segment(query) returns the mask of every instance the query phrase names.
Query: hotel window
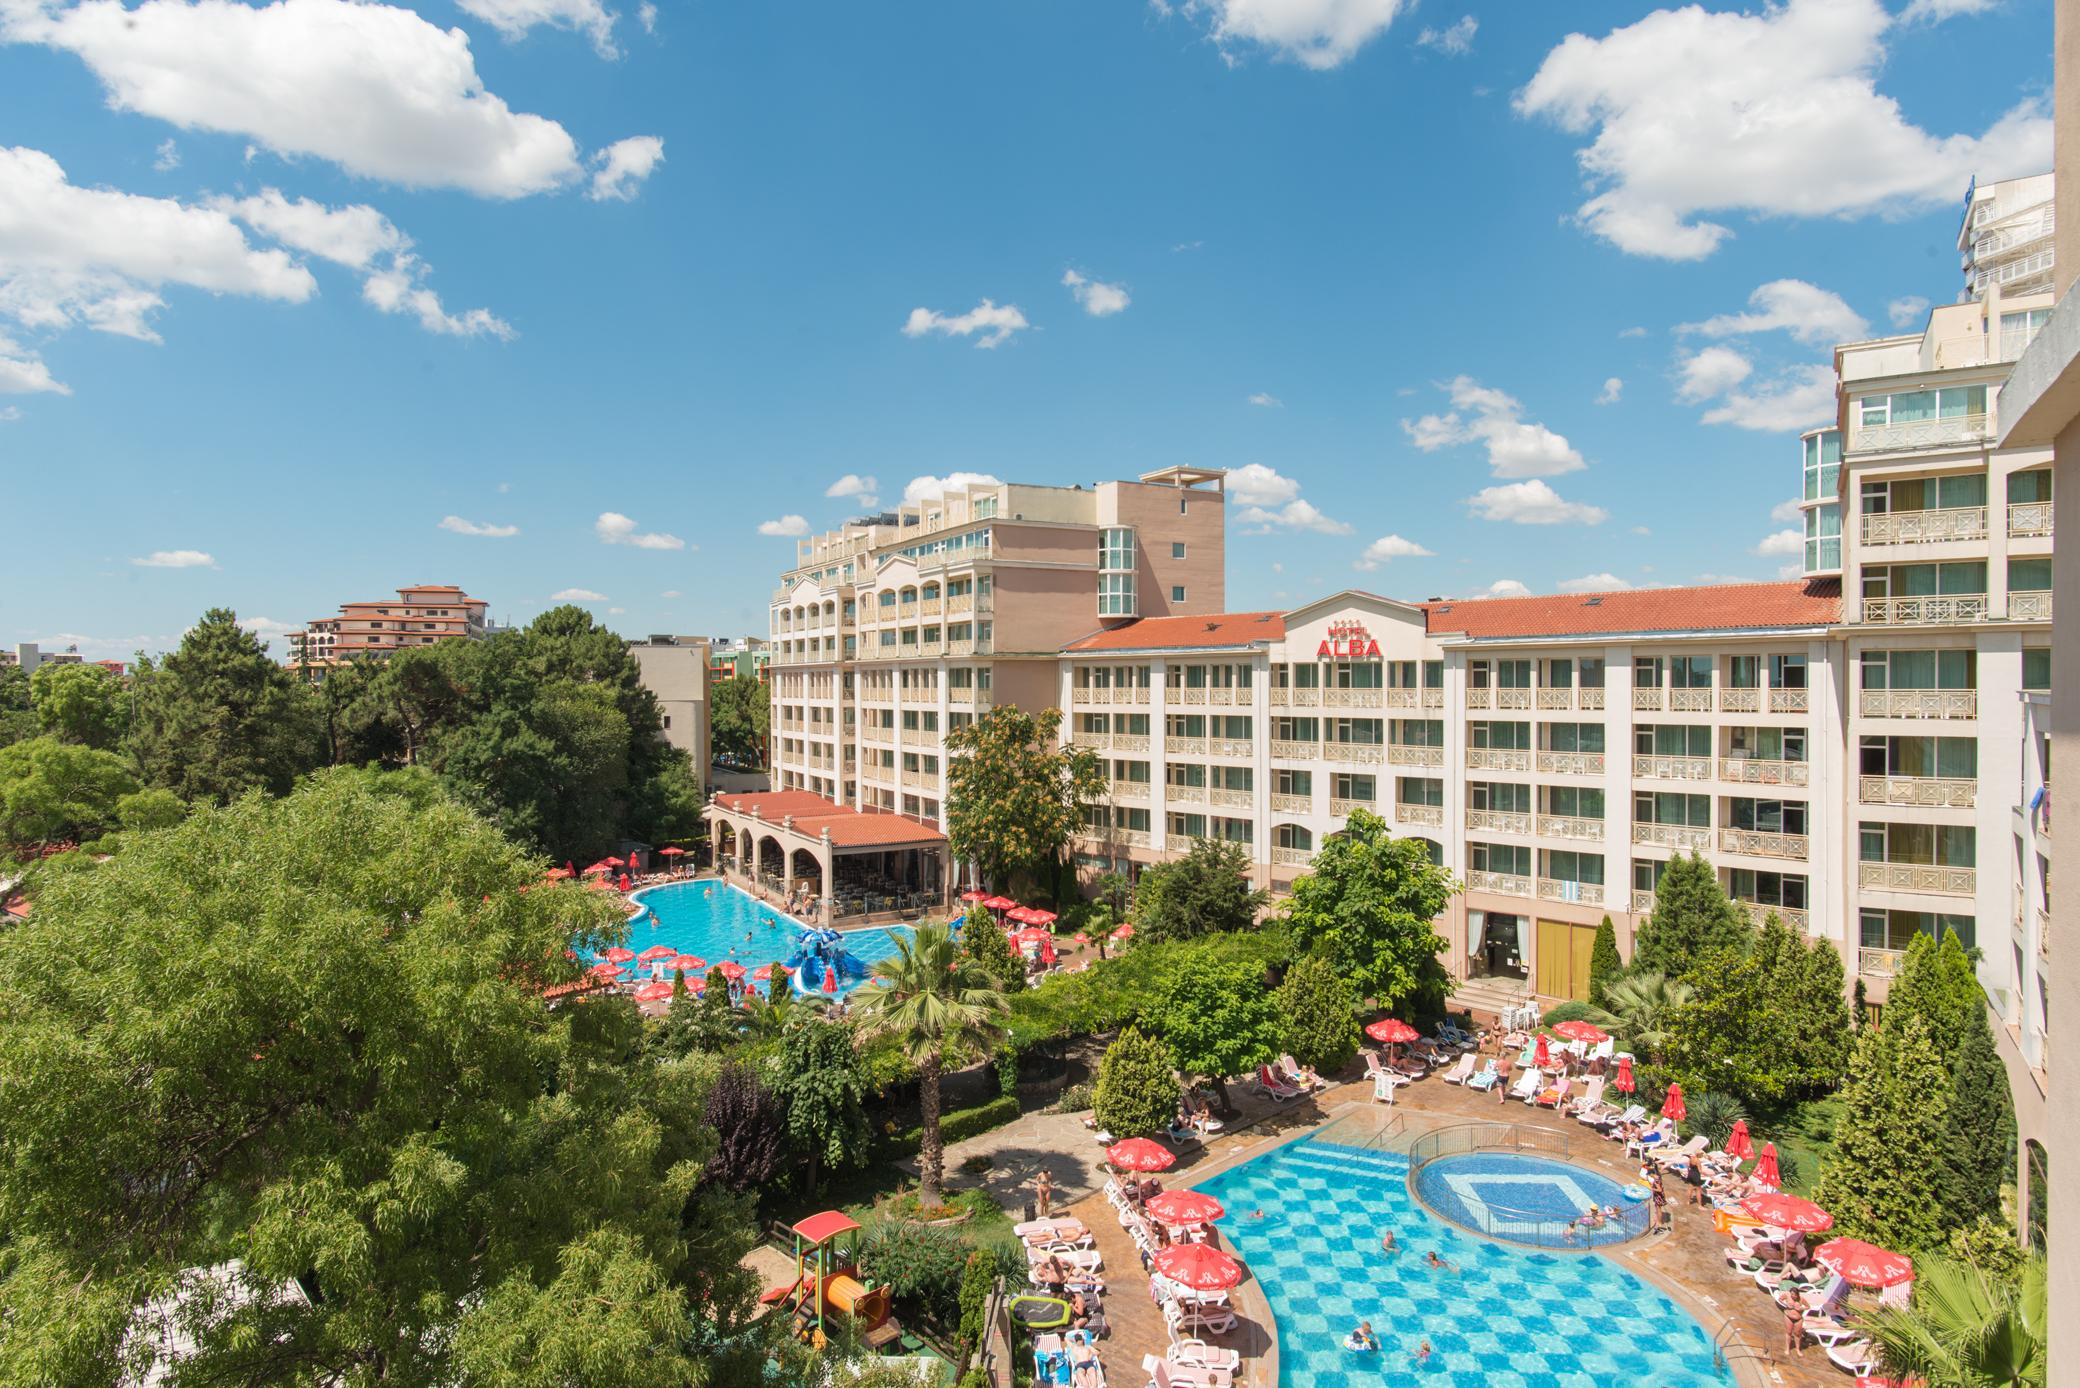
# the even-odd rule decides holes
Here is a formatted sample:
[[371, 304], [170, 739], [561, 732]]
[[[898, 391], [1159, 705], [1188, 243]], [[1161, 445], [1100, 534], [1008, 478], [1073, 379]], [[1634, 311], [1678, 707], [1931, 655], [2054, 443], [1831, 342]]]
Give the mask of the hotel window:
[[2007, 502], [2012, 505], [2021, 505], [2051, 501], [2052, 473], [2047, 467], [2016, 472], [2009, 475], [2007, 485]]
[[1987, 500], [1986, 478], [1984, 472], [1938, 477], [1864, 483], [1861, 492], [1861, 512], [1866, 515], [1984, 507]]
[[1207, 837], [1207, 817], [1202, 814], [1189, 814], [1171, 813], [1167, 818], [1167, 826], [1166, 833], [1171, 837], [1202, 839]]
[[1546, 688], [1561, 690], [1573, 688], [1575, 667], [1572, 659], [1560, 658], [1543, 662], [1543, 681]]
[[2028, 691], [2049, 693], [2051, 686], [2051, 652], [2048, 647], [2024, 648], [2022, 668], [2022, 687]]
[[1397, 779], [1396, 792], [1397, 803], [1418, 806], [1442, 806], [1444, 802], [1444, 784], [1441, 778], [1427, 777], [1401, 777]]
[[1508, 689], [1529, 689], [1532, 685], [1531, 662], [1527, 659], [1508, 659], [1496, 661], [1496, 682], [1498, 687]]
[[1211, 785], [1217, 789], [1244, 792], [1252, 792], [1254, 788], [1253, 768], [1241, 766], [1215, 766], [1211, 769]]
[[1151, 781], [1151, 764], [1144, 760], [1114, 760], [1112, 764], [1111, 779], [1116, 782], [1146, 785]]
[[1605, 726], [1601, 723], [1548, 723], [1541, 725], [1544, 750], [1562, 752], [1603, 753], [1605, 749]]
[[1130, 736], [1147, 737], [1150, 731], [1150, 716], [1144, 713], [1114, 715], [1114, 725], [1117, 732]]
[[1207, 767], [1201, 763], [1166, 763], [1165, 786], [1182, 788], [1201, 789], [1207, 785]]
[[[1219, 738], [1247, 741], [1253, 737], [1253, 725], [1251, 717], [1246, 715], [1217, 715], [1209, 719], [1210, 735]], [[1373, 720], [1376, 729], [1378, 720]]]
[[1320, 737], [1320, 721], [1312, 717], [1289, 718], [1283, 717], [1273, 719], [1272, 740], [1283, 742], [1317, 742]]
[[1180, 560], [1186, 558], [1187, 547], [1185, 542], [1171, 542], [1171, 558]]
[[2013, 592], [2047, 592], [2051, 589], [2052, 561], [2049, 557], [2024, 559], [2012, 558], [2009, 563], [2008, 586]]
[[1522, 845], [1489, 844], [1471, 840], [1468, 844], [1470, 866], [1472, 870], [1526, 877], [1531, 876], [1531, 848]]
[[1444, 662], [1440, 661], [1424, 661], [1423, 666], [1423, 686], [1427, 689], [1442, 689], [1444, 682]]
[[1968, 868], [1976, 866], [1976, 832], [1973, 826], [1866, 822], [1859, 825], [1859, 856], [1861, 861]]
[[1983, 596], [1986, 592], [1987, 568], [1985, 561], [1964, 561], [1938, 564], [1914, 564], [1870, 567], [1863, 572], [1863, 596], [1867, 599], [1961, 595]]
[[1711, 728], [1703, 726], [1643, 724], [1634, 727], [1634, 751], [1636, 755], [1708, 758], [1711, 754]]
[[1276, 794], [1306, 798], [1312, 796], [1312, 779], [1310, 771], [1281, 769], [1275, 772], [1274, 786]]
[[1737, 726], [1729, 729], [1729, 758], [1739, 759], [1803, 763], [1806, 759], [1806, 732], [1802, 729], [1787, 729]]
[[1867, 949], [1906, 950], [1917, 933], [1938, 940], [1947, 932], [1955, 931], [1964, 947], [1971, 950], [1975, 936], [1975, 920], [1971, 916], [1901, 910], [1866, 908], [1859, 912], [1860, 945]]
[[1377, 796], [1377, 781], [1374, 776], [1337, 773], [1332, 778], [1331, 797], [1339, 800], [1375, 803]]
[[1215, 832], [1214, 837], [1229, 842], [1243, 844], [1252, 844], [1254, 835], [1253, 823], [1246, 819], [1224, 818], [1214, 818], [1213, 825]]
[[1320, 666], [1311, 662], [1292, 665], [1292, 682], [1294, 688], [1313, 689], [1320, 687]]
[[1561, 817], [1600, 820], [1605, 817], [1605, 793], [1599, 789], [1564, 786], [1547, 786], [1540, 791], [1544, 802], [1544, 813]]
[[1963, 418], [1986, 415], [1986, 385], [1969, 386], [1904, 392], [1863, 397], [1855, 402], [1860, 427], [1868, 428], [1941, 419]]
[[1170, 591], [1170, 601], [1177, 603], [1186, 602], [1186, 588], [1182, 585], [1173, 585]]
[[1383, 672], [1381, 661], [1335, 661], [1328, 666], [1329, 687], [1341, 689], [1377, 689], [1382, 687]]
[[1733, 868], [1730, 872], [1730, 895], [1736, 900], [1764, 906], [1804, 911], [1808, 904], [1808, 879], [1803, 875]]
[[1130, 527], [1107, 527], [1100, 532], [1100, 570], [1111, 572], [1130, 572], [1135, 568], [1134, 553], [1135, 549], [1134, 530]]
[[1727, 672], [1726, 686], [1733, 689], [1756, 689], [1760, 683], [1760, 658], [1754, 655], [1734, 655], [1727, 658], [1726, 666]]
[[994, 496], [981, 496], [973, 498], [973, 515], [975, 519], [989, 519], [997, 516], [998, 499]]
[[1635, 689], [1657, 689], [1664, 685], [1665, 659], [1658, 657], [1635, 657], [1633, 685]]
[[1125, 574], [1099, 574], [1098, 611], [1100, 616], [1136, 616], [1134, 575], [1130, 573]]
[[1165, 737], [1171, 739], [1187, 738], [1192, 739], [1200, 739], [1206, 736], [1206, 719], [1204, 715], [1166, 714]]
[[1976, 781], [1978, 773], [1977, 739], [1968, 737], [1906, 736], [1880, 736], [1862, 736], [1859, 742], [1859, 774], [1868, 777], [1932, 778]]
[[1274, 846], [1283, 849], [1299, 850], [1304, 852], [1313, 850], [1313, 836], [1307, 828], [1297, 825], [1281, 824], [1274, 827]]
[[1472, 782], [1468, 786], [1470, 809], [1478, 811], [1527, 814], [1532, 811], [1531, 786], [1511, 783]]
[[1728, 826], [1735, 829], [1754, 832], [1800, 836], [1807, 833], [1807, 805], [1801, 801], [1768, 800], [1734, 797], [1728, 801]]
[[895, 608], [897, 599], [895, 589], [883, 589], [878, 596], [878, 607], [891, 611]]
[[1337, 718], [1329, 720], [1329, 741], [1338, 744], [1379, 745], [1383, 738], [1383, 725], [1380, 719]]
[[1777, 689], [1807, 689], [1807, 660], [1803, 654], [1776, 654], [1769, 657], [1771, 686]]
[[1469, 725], [1469, 740], [1472, 747], [1480, 749], [1529, 750], [1531, 746], [1531, 726], [1528, 722], [1514, 721], [1475, 721]]
[[1708, 656], [1691, 655], [1672, 657], [1669, 661], [1669, 684], [1672, 689], [1709, 689], [1712, 684], [1712, 659]]
[[1867, 650], [1861, 653], [1860, 668], [1863, 689], [1872, 691], [1949, 689], [1968, 690], [1976, 688], [1976, 652], [1968, 650], [1943, 650], [1875, 651]]
[[1698, 828], [1709, 828], [1711, 824], [1711, 801], [1710, 796], [1675, 792], [1639, 792], [1634, 795], [1633, 817], [1637, 823]]
[[1657, 890], [1659, 881], [1669, 866], [1668, 860], [1635, 860], [1632, 869], [1632, 886], [1635, 891], [1652, 893]]
[[1601, 854], [1580, 852], [1569, 850], [1542, 850], [1541, 857], [1543, 864], [1542, 877], [1565, 884], [1600, 886], [1604, 884], [1604, 859]]

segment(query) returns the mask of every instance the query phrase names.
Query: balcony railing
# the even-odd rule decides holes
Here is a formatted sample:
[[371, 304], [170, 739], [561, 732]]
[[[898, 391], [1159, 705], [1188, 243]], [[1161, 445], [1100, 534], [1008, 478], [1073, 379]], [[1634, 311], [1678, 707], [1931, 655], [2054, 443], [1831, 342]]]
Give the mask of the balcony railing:
[[1636, 914], [1651, 914], [1655, 908], [1656, 893], [1651, 891], [1633, 890], [1630, 895], [1630, 910]]
[[1875, 546], [1899, 544], [1980, 540], [1987, 536], [1988, 517], [1985, 506], [1962, 507], [1869, 514], [1861, 516], [1861, 536], [1863, 544]]
[[1208, 740], [1202, 737], [1170, 736], [1165, 739], [1166, 754], [1173, 756], [1207, 756]]
[[1151, 794], [1150, 783], [1143, 781], [1113, 781], [1110, 786], [1110, 795], [1114, 800], [1147, 801]]
[[1248, 759], [1254, 756], [1253, 743], [1249, 739], [1209, 738], [1207, 742], [1207, 754], [1214, 757]]
[[1111, 734], [1078, 730], [1071, 733], [1071, 742], [1073, 746], [1093, 750], [1108, 750], [1111, 746]]
[[1469, 709], [1491, 709], [1494, 705], [1494, 690], [1490, 687], [1468, 687], [1465, 692], [1465, 706]]
[[1709, 780], [1713, 773], [1713, 759], [1705, 756], [1672, 756], [1640, 754], [1633, 757], [1633, 775], [1637, 777], [1676, 780]]
[[1543, 900], [1598, 905], [1604, 901], [1604, 884], [1541, 878], [1537, 882], [1537, 896]]
[[1311, 760], [1319, 756], [1320, 744], [1309, 741], [1274, 740], [1270, 744], [1270, 755], [1274, 758], [1292, 760], [1296, 759]]
[[1368, 799], [1337, 797], [1332, 797], [1330, 801], [1330, 813], [1332, 817], [1347, 817], [1354, 810], [1361, 809], [1369, 811], [1375, 809], [1375, 801]]
[[1137, 752], [1145, 752], [1149, 749], [1150, 741], [1148, 734], [1114, 733], [1112, 737], [1112, 747], [1114, 751]]
[[1712, 831], [1709, 827], [1666, 824], [1635, 821], [1632, 826], [1631, 837], [1634, 844], [1669, 848], [1677, 850], [1709, 850], [1712, 843]]
[[2033, 620], [2050, 621], [2053, 614], [2053, 594], [2048, 591], [2023, 591], [2009, 593], [2009, 620]]
[[1981, 413], [1873, 426], [1859, 426], [1852, 429], [1844, 451], [1861, 452], [1898, 451], [1951, 446], [1982, 440], [1990, 435], [1991, 416]]
[[1385, 757], [1385, 747], [1381, 744], [1337, 743], [1325, 743], [1321, 749], [1325, 760], [1359, 764], [1383, 764]]
[[1468, 810], [1466, 821], [1467, 827], [1470, 831], [1529, 835], [1532, 830], [1532, 816], [1527, 812], [1514, 812], [1480, 809]]
[[1865, 775], [1859, 778], [1859, 803], [1869, 805], [1890, 805], [1965, 808], [1974, 807], [1976, 798], [1976, 782], [1970, 779], [1910, 776]]
[[1675, 712], [1710, 712], [1713, 707], [1713, 691], [1708, 688], [1677, 688], [1668, 691], [1668, 709]]
[[1788, 926], [1803, 933], [1809, 929], [1809, 912], [1803, 908], [1794, 908], [1757, 902], [1743, 901], [1739, 903], [1758, 927], [1765, 924], [1768, 916], [1773, 913]]
[[1403, 824], [1442, 828], [1444, 822], [1444, 809], [1440, 806], [1399, 802], [1395, 805], [1395, 819]]
[[1542, 773], [1599, 776], [1605, 773], [1605, 754], [1600, 752], [1560, 751], [1539, 751], [1535, 758], [1535, 768]]
[[1866, 690], [1859, 695], [1859, 711], [1865, 717], [1915, 719], [1969, 719], [1977, 717], [1977, 692], [1973, 689], [1904, 689]]
[[1307, 814], [1312, 812], [1312, 796], [1274, 793], [1269, 796], [1269, 807], [1273, 813]]
[[1804, 688], [1771, 688], [1769, 703], [1771, 713], [1805, 713], [1809, 711], [1810, 703], [1810, 691]]
[[1438, 746], [1404, 744], [1388, 744], [1389, 764], [1400, 766], [1431, 767], [1441, 767], [1445, 764], [1444, 747]]
[[1444, 691], [1440, 688], [1426, 688], [1422, 692], [1422, 707], [1426, 709], [1442, 709], [1444, 705]]
[[1383, 691], [1383, 706], [1392, 708], [1411, 709], [1419, 707], [1421, 691], [1414, 688], [1389, 688]]
[[1718, 707], [1724, 712], [1760, 712], [1761, 690], [1755, 687], [1735, 688], [1728, 687], [1718, 691]]
[[1466, 766], [1470, 769], [1490, 770], [1510, 772], [1529, 772], [1532, 768], [1532, 753], [1527, 749], [1469, 747], [1466, 751]]
[[1532, 706], [1532, 689], [1520, 687], [1505, 687], [1495, 690], [1495, 707], [1504, 710], [1525, 710]]
[[1374, 708], [1385, 706], [1384, 690], [1376, 688], [1352, 689], [1331, 688], [1322, 691], [1322, 703], [1324, 707], [1343, 708], [1353, 707]]
[[1185, 688], [1169, 691], [1169, 696], [1174, 696], [1173, 701], [1182, 705], [1195, 706], [1208, 704], [1209, 690], [1203, 688]]
[[1566, 710], [1573, 707], [1573, 688], [1539, 688], [1537, 692], [1537, 706], [1542, 710]]
[[2009, 503], [2007, 519], [2008, 533], [2011, 537], [2047, 537], [2053, 534], [2053, 505], [2049, 502]]
[[1746, 757], [1720, 758], [1719, 765], [1720, 779], [1748, 784], [1807, 786], [1810, 779], [1810, 766], [1805, 762]]
[[1858, 887], [1878, 890], [1968, 896], [1976, 895], [1976, 872], [1975, 868], [1932, 865], [1865, 861], [1858, 864]]
[[1537, 833], [1542, 836], [1576, 841], [1601, 842], [1605, 837], [1605, 821], [1601, 819], [1576, 816], [1542, 815], [1536, 821]]
[[1634, 710], [1662, 710], [1665, 706], [1665, 691], [1658, 687], [1635, 687], [1632, 692]]
[[1801, 834], [1788, 834], [1728, 828], [1719, 831], [1720, 850], [1753, 856], [1804, 861], [1809, 856], [1809, 837]]
[[1274, 846], [1270, 851], [1272, 864], [1283, 866], [1306, 866], [1310, 864], [1315, 850]]
[[1204, 804], [1207, 800], [1208, 789], [1203, 785], [1170, 784], [1165, 787], [1165, 797], [1167, 802], [1175, 804]]
[[1208, 790], [1208, 802], [1216, 807], [1249, 809], [1253, 806], [1253, 793], [1249, 791], [1219, 787]]
[[1529, 897], [1534, 894], [1533, 880], [1527, 876], [1470, 869], [1465, 875], [1467, 890], [1491, 892], [1505, 895]]
[[1864, 977], [1889, 979], [1897, 974], [1906, 956], [1907, 950], [1860, 946], [1857, 953], [1858, 970]]
[[1987, 598], [1985, 594], [1958, 594], [1954, 595], [1882, 598], [1865, 598], [1862, 605], [1864, 623], [1896, 625], [1953, 625], [1985, 621], [1987, 614]]

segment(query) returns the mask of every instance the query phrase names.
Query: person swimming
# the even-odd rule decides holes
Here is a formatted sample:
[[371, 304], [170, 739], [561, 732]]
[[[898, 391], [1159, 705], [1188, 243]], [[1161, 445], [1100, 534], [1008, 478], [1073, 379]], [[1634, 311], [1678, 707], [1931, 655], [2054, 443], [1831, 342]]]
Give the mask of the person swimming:
[[1443, 1269], [1455, 1272], [1459, 1271], [1454, 1264], [1442, 1258], [1436, 1250], [1431, 1250], [1426, 1253], [1426, 1265], [1433, 1269]]
[[1419, 1368], [1427, 1364], [1433, 1352], [1430, 1342], [1425, 1338], [1420, 1341], [1416, 1350], [1411, 1353], [1412, 1363]]
[[1388, 1254], [1396, 1254], [1400, 1251], [1395, 1234], [1391, 1231], [1387, 1231], [1381, 1241], [1381, 1251]]
[[1345, 1339], [1345, 1347], [1353, 1350], [1370, 1351], [1378, 1349], [1378, 1343], [1373, 1333], [1369, 1320], [1360, 1323]]

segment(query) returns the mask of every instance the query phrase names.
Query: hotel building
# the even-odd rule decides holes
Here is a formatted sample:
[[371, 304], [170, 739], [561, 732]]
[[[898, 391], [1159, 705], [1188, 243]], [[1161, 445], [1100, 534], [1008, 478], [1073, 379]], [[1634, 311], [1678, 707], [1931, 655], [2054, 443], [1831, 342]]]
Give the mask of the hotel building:
[[496, 629], [486, 618], [487, 602], [469, 597], [460, 588], [448, 585], [419, 585], [398, 590], [396, 599], [341, 604], [338, 616], [312, 620], [303, 631], [288, 633], [286, 664], [323, 670], [351, 657], [386, 654], [447, 639], [481, 639]]

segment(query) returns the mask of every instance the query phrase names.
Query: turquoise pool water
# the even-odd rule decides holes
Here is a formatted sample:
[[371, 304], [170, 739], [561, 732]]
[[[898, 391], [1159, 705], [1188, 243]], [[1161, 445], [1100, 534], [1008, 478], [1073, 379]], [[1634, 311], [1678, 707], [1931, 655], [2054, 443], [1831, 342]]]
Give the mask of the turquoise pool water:
[[[1599, 1253], [1545, 1253], [1497, 1242], [1436, 1219], [1409, 1195], [1406, 1157], [1316, 1137], [1277, 1149], [1201, 1184], [1228, 1209], [1221, 1236], [1254, 1272], [1278, 1324], [1282, 1388], [1337, 1388], [1406, 1383], [1448, 1388], [1726, 1388], [1736, 1380], [1715, 1364], [1709, 1338], [1695, 1319], [1660, 1292]], [[1346, 1351], [1342, 1339], [1359, 1321], [1369, 1319], [1382, 1346], [1375, 1354]], [[1434, 1249], [1458, 1271], [1429, 1269], [1424, 1255]], [[1381, 1253], [1381, 1238], [1391, 1230], [1402, 1249], [1398, 1256]], [[1425, 1338], [1433, 1353], [1419, 1366], [1413, 1354]]]
[[[1627, 1199], [1619, 1182], [1567, 1162], [1512, 1151], [1478, 1150], [1439, 1157], [1424, 1164], [1415, 1179], [1417, 1193], [1432, 1212], [1469, 1229], [1511, 1242], [1549, 1248], [1606, 1246], [1638, 1237], [1646, 1231], [1646, 1207]], [[1593, 1228], [1574, 1223], [1590, 1207], [1617, 1212]]]
[[[648, 888], [634, 894], [640, 913], [631, 922], [626, 946], [639, 955], [657, 943], [705, 959], [710, 969], [732, 958], [749, 970], [789, 958], [805, 925], [735, 887], [715, 881], [695, 881]], [[906, 927], [867, 927], [844, 932], [846, 949], [871, 969], [873, 964], [895, 952], [895, 933], [908, 931]], [[625, 966], [647, 978], [648, 966], [632, 962]], [[839, 993], [848, 992], [848, 982], [841, 979]]]

